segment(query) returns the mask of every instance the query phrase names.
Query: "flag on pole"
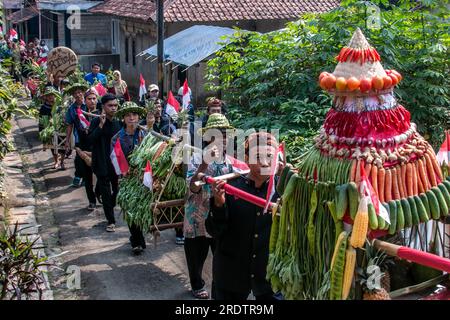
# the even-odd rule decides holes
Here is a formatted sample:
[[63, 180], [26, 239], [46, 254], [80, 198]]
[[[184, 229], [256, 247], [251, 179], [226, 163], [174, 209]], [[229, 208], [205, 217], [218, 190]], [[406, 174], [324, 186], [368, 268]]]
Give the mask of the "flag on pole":
[[233, 170], [233, 172], [236, 172], [242, 175], [242, 174], [246, 174], [249, 173], [250, 170], [248, 166], [245, 162], [239, 160], [231, 156], [227, 155], [226, 154], [227, 159], [232, 166]]
[[107, 92], [106, 88], [105, 88], [101, 82], [98, 82], [95, 86], [94, 88], [96, 89], [99, 95], [100, 96], [104, 96]]
[[128, 163], [124, 154], [122, 150], [120, 142], [120, 138], [117, 138], [116, 142], [115, 142], [113, 150], [111, 153], [110, 158], [112, 162], [114, 168], [117, 175], [123, 175], [127, 173], [129, 169]]
[[182, 106], [183, 110], [187, 109], [191, 101], [191, 99], [187, 79], [186, 79], [183, 85], [183, 91], [182, 102]]
[[152, 169], [152, 168], [149, 160], [147, 160], [146, 168], [145, 169], [143, 179], [143, 184], [147, 187], [152, 191], [153, 187], [152, 188], [153, 184]]
[[360, 172], [361, 180], [359, 188], [360, 193], [362, 197], [367, 197], [368, 203], [372, 203], [375, 209], [376, 213], [388, 223], [390, 224], [390, 220], [389, 215], [385, 207], [381, 203], [371, 184], [366, 175], [364, 167], [362, 160], [358, 169]]
[[86, 118], [82, 112], [81, 108], [77, 108], [76, 111], [78, 118], [83, 129], [88, 129], [90, 125], [90, 123]]
[[143, 77], [141, 73], [140, 75], [140, 79], [139, 96], [139, 100], [142, 101], [143, 99], [143, 98], [147, 92], [145, 83], [145, 79]]
[[275, 161], [272, 161], [271, 172], [269, 180], [267, 192], [265, 205], [263, 213], [266, 213], [268, 209], [271, 202], [271, 200], [276, 191], [275, 186], [275, 174], [278, 168], [280, 161], [280, 159], [285, 159], [284, 156], [284, 144], [279, 144], [275, 158]]
[[13, 41], [14, 39], [18, 40], [18, 35], [16, 30], [14, 29], [10, 29], [9, 32], [9, 37], [10, 41]]
[[445, 139], [438, 152], [436, 156], [437, 161], [442, 165], [445, 162], [448, 166], [450, 163], [449, 161], [450, 157], [450, 136], [449, 131], [446, 131], [446, 134]]
[[177, 117], [179, 110], [180, 110], [180, 106], [178, 102], [173, 95], [174, 94], [170, 91], [169, 90], [168, 99], [166, 105], [166, 112], [171, 118], [175, 120]]

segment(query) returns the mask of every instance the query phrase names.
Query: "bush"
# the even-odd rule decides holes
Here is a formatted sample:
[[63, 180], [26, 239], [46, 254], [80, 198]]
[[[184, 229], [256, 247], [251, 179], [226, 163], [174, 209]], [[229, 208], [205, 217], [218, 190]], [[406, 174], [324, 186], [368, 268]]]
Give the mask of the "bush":
[[219, 90], [230, 107], [230, 116], [235, 126], [243, 128], [279, 128], [288, 148], [291, 160], [299, 156], [310, 142], [323, 122], [324, 116], [331, 104], [331, 97], [322, 91], [316, 82], [321, 71], [333, 71], [336, 64], [335, 57], [341, 48], [347, 44], [356, 28], [360, 27], [370, 43], [379, 51], [384, 69], [395, 69], [401, 73], [404, 79], [395, 91], [399, 102], [409, 110], [421, 133], [427, 136], [435, 149], [442, 143], [448, 119], [448, 108], [450, 104], [448, 75], [449, 71], [448, 53], [449, 35], [448, 24], [443, 22], [449, 17], [446, 8], [437, 1], [426, 1], [418, 2], [398, 1], [397, 6], [386, 1], [373, 1], [381, 7], [381, 28], [369, 29], [366, 24], [370, 17], [367, 2], [343, 1], [340, 7], [328, 13], [305, 15], [301, 20], [287, 24], [285, 29], [265, 34], [237, 30], [231, 38], [231, 42], [221, 50], [208, 63], [208, 90]]

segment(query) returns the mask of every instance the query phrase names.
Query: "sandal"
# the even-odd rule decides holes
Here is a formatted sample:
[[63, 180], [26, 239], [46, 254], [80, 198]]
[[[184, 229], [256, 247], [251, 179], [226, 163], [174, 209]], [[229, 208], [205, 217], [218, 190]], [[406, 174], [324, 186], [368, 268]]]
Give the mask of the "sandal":
[[111, 224], [107, 226], [106, 229], [107, 232], [115, 232], [115, 225], [113, 224]]
[[196, 290], [192, 290], [192, 292], [193, 296], [197, 299], [209, 299], [209, 295], [207, 290], [203, 288], [202, 289]]

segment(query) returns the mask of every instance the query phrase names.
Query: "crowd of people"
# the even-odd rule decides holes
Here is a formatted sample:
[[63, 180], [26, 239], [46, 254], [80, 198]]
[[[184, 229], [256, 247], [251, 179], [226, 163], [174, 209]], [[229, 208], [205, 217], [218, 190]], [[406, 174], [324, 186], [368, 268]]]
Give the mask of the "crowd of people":
[[[206, 114], [199, 120], [195, 115], [195, 107], [191, 104], [187, 107], [188, 127], [191, 138], [210, 129], [221, 130], [224, 139], [210, 138], [203, 142], [204, 155], [208, 154], [214, 161], [207, 163], [204, 157], [198, 159], [199, 153], [194, 153], [186, 171], [186, 182], [188, 189], [185, 199], [184, 221], [182, 228], [175, 229], [175, 242], [184, 247], [192, 293], [196, 299], [210, 299], [203, 276], [203, 268], [210, 250], [213, 255], [213, 276], [211, 295], [213, 299], [246, 299], [251, 291], [256, 299], [276, 299], [270, 285], [265, 277], [271, 224], [271, 214], [263, 214], [262, 208], [227, 195], [223, 188], [225, 181], [219, 179], [213, 184], [195, 184], [206, 175], [216, 177], [233, 172], [232, 155], [226, 154], [226, 146], [230, 139], [229, 132], [234, 130], [227, 119], [224, 102], [217, 98], [211, 98], [206, 101]], [[84, 81], [73, 83], [64, 78], [54, 79], [50, 76], [47, 86], [40, 94], [42, 102], [39, 112], [40, 117], [51, 117], [62, 110], [56, 103], [62, 99], [68, 102], [68, 107], [62, 116], [66, 127], [65, 136], [58, 137], [59, 148], [51, 148], [54, 169], [65, 170], [65, 161], [75, 149], [74, 165], [75, 171], [72, 186], [79, 187], [84, 186], [88, 205], [87, 210], [96, 210], [98, 203], [102, 205], [106, 221], [106, 232], [115, 232], [116, 224], [115, 208], [121, 175], [115, 171], [110, 154], [118, 140], [127, 160], [132, 152], [151, 131], [170, 137], [176, 138], [181, 128], [172, 115], [167, 112], [167, 101], [163, 100], [157, 84], [150, 84], [146, 95], [139, 101], [133, 102], [126, 83], [122, 78], [119, 70], [114, 71], [112, 82], [102, 73], [100, 64], [94, 62], [90, 72], [84, 76]], [[245, 147], [245, 154], [250, 172], [227, 183], [264, 199], [268, 190], [268, 175], [262, 174], [262, 169], [271, 166], [271, 158], [276, 155], [277, 141], [271, 134], [259, 132], [248, 137]], [[140, 255], [146, 247], [145, 236], [139, 226], [129, 225], [131, 247], [133, 254]], [[37, 46], [30, 46], [23, 57], [22, 64], [31, 56], [36, 60]], [[269, 157], [260, 156], [257, 150], [251, 150], [256, 140], [256, 147], [265, 149]], [[100, 82], [108, 89], [102, 96], [94, 86]], [[194, 130], [194, 120], [199, 121], [202, 128], [199, 133]], [[182, 103], [183, 90], [181, 86], [176, 98]], [[39, 49], [42, 55], [45, 50], [41, 41]], [[252, 165], [249, 161], [252, 156], [255, 160]], [[271, 200], [275, 201], [278, 195], [274, 194]], [[41, 124], [39, 130], [44, 130]]]

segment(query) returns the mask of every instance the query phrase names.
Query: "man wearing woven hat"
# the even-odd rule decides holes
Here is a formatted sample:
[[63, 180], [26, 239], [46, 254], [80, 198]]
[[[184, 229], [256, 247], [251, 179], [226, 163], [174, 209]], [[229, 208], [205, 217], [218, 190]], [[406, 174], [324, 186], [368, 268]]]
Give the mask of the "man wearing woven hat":
[[[214, 299], [223, 300], [246, 300], [251, 290], [257, 300], [274, 300], [271, 284], [266, 280], [266, 273], [269, 251], [269, 242], [272, 219], [271, 214], [263, 214], [263, 209], [253, 204], [226, 194], [223, 188], [226, 181], [218, 180], [212, 185], [213, 195], [211, 202], [210, 220], [208, 218], [208, 230], [213, 236], [217, 243], [213, 261], [213, 280], [215, 284]], [[247, 175], [243, 175], [234, 180], [228, 182], [228, 184], [265, 200], [268, 189], [268, 184], [270, 168], [277, 154], [278, 143], [273, 136], [265, 132], [258, 132], [249, 136], [245, 145], [245, 159], [251, 171]], [[275, 192], [270, 201], [276, 201], [279, 195]]]
[[[139, 118], [145, 114], [146, 110], [133, 102], [125, 102], [116, 114], [116, 117], [123, 119], [124, 125], [120, 130], [111, 140], [111, 149], [113, 149], [118, 139], [127, 161], [130, 154], [141, 142], [145, 135], [145, 132], [139, 128]], [[145, 239], [142, 230], [136, 225], [129, 225], [130, 235], [130, 241], [133, 253], [138, 255], [146, 248]]]
[[[82, 162], [78, 163], [79, 168], [83, 175], [85, 189], [89, 204], [87, 209], [91, 211], [95, 210], [96, 206], [96, 199], [100, 200], [99, 190], [97, 185], [94, 193], [93, 184], [93, 174], [92, 167], [83, 160]], [[87, 109], [87, 112], [83, 112], [86, 119], [90, 122], [94, 119], [95, 115], [99, 114], [99, 110], [96, 110], [97, 106], [98, 91], [93, 87], [87, 90], [84, 94], [84, 98]], [[92, 153], [92, 146], [87, 136], [86, 138], [81, 140], [79, 144], [74, 148], [77, 152], [77, 156], [81, 159], [83, 158], [85, 152]]]
[[[39, 131], [40, 133], [44, 128], [43, 124], [43, 120], [46, 116], [49, 120], [53, 115], [53, 108], [55, 104], [57, 96], [59, 98], [59, 93], [52, 86], [48, 86], [44, 88], [43, 98], [44, 102], [39, 111]], [[51, 151], [54, 161], [54, 168], [56, 169], [60, 166], [64, 168], [65, 149], [60, 149], [56, 152], [52, 147]], [[58, 144], [62, 143], [62, 138], [58, 137]], [[60, 110], [55, 110], [55, 112], [60, 112]], [[59, 154], [60, 159], [57, 158]]]
[[[199, 181], [199, 175], [204, 174], [215, 177], [233, 172], [233, 168], [230, 160], [226, 157], [225, 153], [227, 141], [230, 137], [226, 135], [235, 129], [229, 123], [225, 116], [221, 114], [214, 114], [210, 116], [205, 128], [198, 133], [206, 133], [206, 136], [210, 137], [204, 150], [204, 156], [198, 153], [194, 154], [188, 167], [187, 176], [187, 183], [189, 187], [185, 204], [185, 213], [183, 227], [185, 242], [184, 246], [193, 296], [199, 299], [207, 299], [209, 296], [202, 278], [202, 272], [204, 263], [208, 255], [209, 247], [214, 253], [215, 245], [215, 241], [206, 230], [205, 225], [205, 221], [208, 215], [210, 208], [210, 199], [212, 196], [210, 185], [197, 186], [195, 182]], [[211, 135], [214, 130], [215, 136]], [[209, 158], [214, 161], [208, 161]]]
[[[70, 140], [73, 132], [75, 146], [79, 146], [80, 143], [84, 144], [87, 137], [87, 130], [84, 128], [80, 118], [78, 110], [87, 111], [87, 107], [84, 103], [84, 93], [89, 87], [83, 83], [75, 83], [65, 88], [65, 93], [72, 95], [74, 102], [69, 107], [66, 113], [66, 122], [67, 126], [66, 133], [66, 140], [65, 147], [67, 152], [70, 148]], [[72, 185], [76, 187], [81, 186], [83, 174], [82, 169], [82, 164], [83, 160], [77, 155], [75, 158], [75, 176]]]
[[115, 96], [111, 93], [107, 93], [101, 98], [102, 108], [102, 114], [98, 117], [92, 120], [89, 129], [89, 133], [88, 140], [92, 147], [92, 169], [97, 178], [101, 196], [104, 213], [108, 223], [107, 232], [115, 232], [115, 223], [114, 208], [116, 204], [116, 199], [118, 191], [118, 178], [116, 174], [110, 158], [111, 152], [111, 138], [120, 130], [122, 126], [119, 120], [115, 119], [115, 115], [117, 111], [118, 102]]

